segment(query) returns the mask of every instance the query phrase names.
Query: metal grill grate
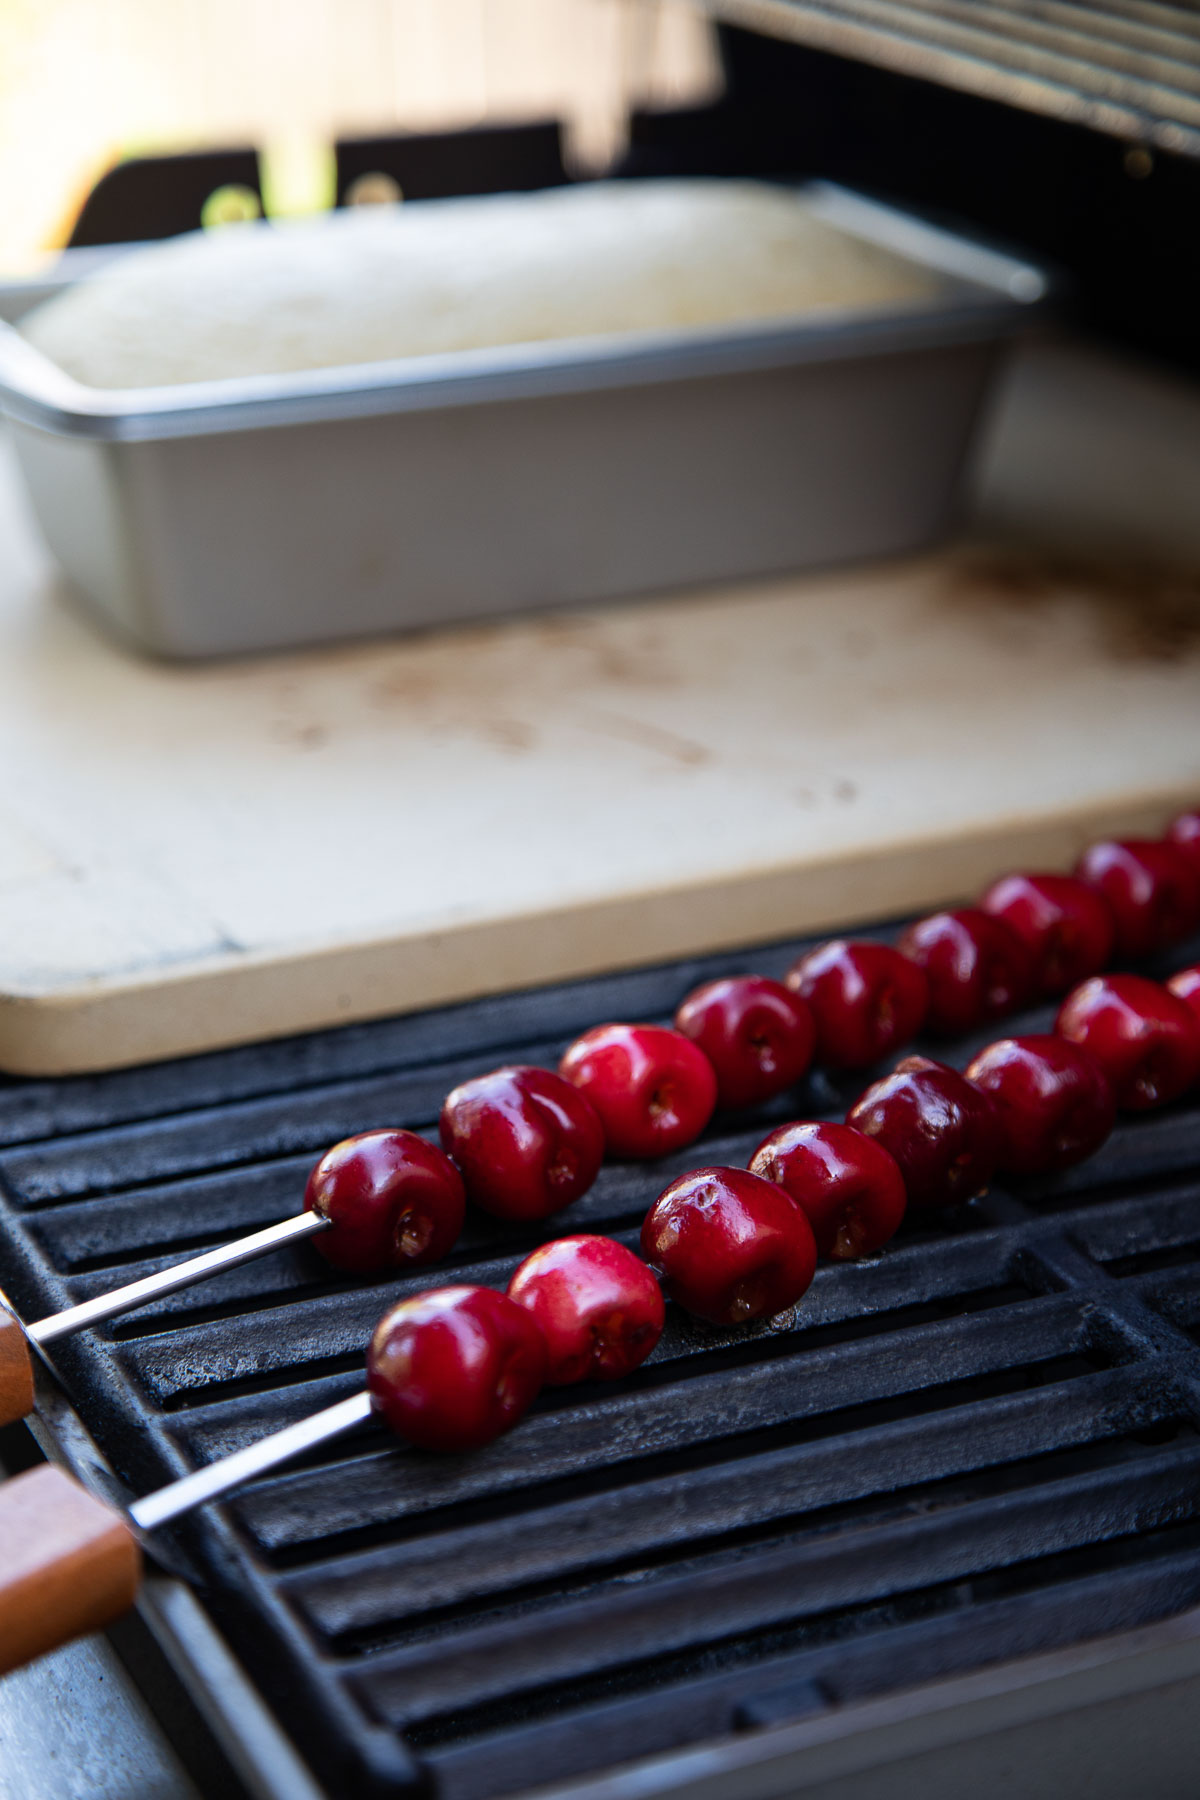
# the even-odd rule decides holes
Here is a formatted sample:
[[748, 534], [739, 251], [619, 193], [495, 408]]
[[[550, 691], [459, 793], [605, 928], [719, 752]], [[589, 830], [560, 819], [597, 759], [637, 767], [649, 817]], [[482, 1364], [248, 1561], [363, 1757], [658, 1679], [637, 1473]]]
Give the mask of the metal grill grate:
[[[890, 1251], [863, 1266], [824, 1267], [798, 1314], [752, 1332], [717, 1332], [675, 1315], [651, 1363], [616, 1388], [555, 1391], [511, 1437], [468, 1459], [423, 1458], [370, 1431], [181, 1525], [176, 1544], [237, 1652], [332, 1793], [405, 1793], [430, 1776], [451, 1800], [480, 1800], [1162, 1617], [1200, 1601], [1200, 1116], [1194, 1107], [1124, 1124], [1093, 1162], [1053, 1182], [1001, 1189], [938, 1223], [908, 1227]], [[77, 1300], [294, 1209], [313, 1156], [337, 1136], [383, 1122], [428, 1127], [449, 1084], [502, 1060], [549, 1061], [574, 1032], [605, 1017], [664, 1017], [699, 978], [747, 966], [781, 972], [799, 945], [723, 956], [108, 1077], [0, 1087], [0, 1281], [27, 1315]], [[59, 1348], [58, 1362], [101, 1449], [139, 1492], [357, 1388], [367, 1333], [388, 1299], [423, 1282], [344, 1281], [305, 1248], [244, 1268]], [[608, 1168], [568, 1221], [633, 1240], [645, 1206], [674, 1171], [706, 1161], [743, 1162], [773, 1116], [838, 1114], [862, 1084], [815, 1079], [800, 1101], [721, 1126], [669, 1166]], [[535, 1235], [475, 1217], [452, 1260], [453, 1275], [500, 1284]]]
[[1155, 3], [1149, 0], [902, 0], [711, 0], [710, 10], [728, 20], [826, 51], [1170, 152], [1200, 158], [1200, 11], [1192, 4]]

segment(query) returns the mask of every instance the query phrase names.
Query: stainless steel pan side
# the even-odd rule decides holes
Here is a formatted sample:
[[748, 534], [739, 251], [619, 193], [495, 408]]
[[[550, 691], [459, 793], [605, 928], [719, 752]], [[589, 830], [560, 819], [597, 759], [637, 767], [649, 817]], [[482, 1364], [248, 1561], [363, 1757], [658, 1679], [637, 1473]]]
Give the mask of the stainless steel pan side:
[[6, 327], [0, 327], [0, 392], [41, 527], [64, 570], [109, 623], [136, 645], [164, 656], [207, 656], [386, 631], [909, 550], [934, 538], [951, 517], [972, 424], [1004, 341], [1022, 328], [1047, 285], [1038, 271], [833, 188], [808, 192], [830, 221], [934, 267], [946, 278], [936, 304], [875, 313], [827, 315], [747, 330], [567, 342], [134, 391], [84, 389]]

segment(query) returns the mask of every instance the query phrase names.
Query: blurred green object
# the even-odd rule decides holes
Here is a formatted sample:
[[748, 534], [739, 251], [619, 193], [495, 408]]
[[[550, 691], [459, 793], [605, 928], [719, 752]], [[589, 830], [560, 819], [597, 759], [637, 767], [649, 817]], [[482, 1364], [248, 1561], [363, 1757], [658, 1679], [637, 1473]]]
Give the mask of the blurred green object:
[[226, 184], [214, 190], [202, 205], [200, 216], [202, 228], [210, 229], [254, 220], [261, 217], [263, 209], [258, 196], [252, 189], [240, 184]]

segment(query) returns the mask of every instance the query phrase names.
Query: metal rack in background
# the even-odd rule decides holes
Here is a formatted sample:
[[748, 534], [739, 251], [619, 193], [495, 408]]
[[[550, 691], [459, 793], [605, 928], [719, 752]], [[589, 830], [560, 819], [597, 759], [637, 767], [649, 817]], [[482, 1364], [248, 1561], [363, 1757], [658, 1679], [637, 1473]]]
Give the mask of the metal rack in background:
[[[1200, 159], [1200, 13], [1194, 5], [1143, 0], [933, 0], [717, 0], [710, 9], [729, 20], [835, 54], [1111, 135], [1132, 144]], [[1134, 162], [1134, 172], [1147, 169], [1145, 162]]]

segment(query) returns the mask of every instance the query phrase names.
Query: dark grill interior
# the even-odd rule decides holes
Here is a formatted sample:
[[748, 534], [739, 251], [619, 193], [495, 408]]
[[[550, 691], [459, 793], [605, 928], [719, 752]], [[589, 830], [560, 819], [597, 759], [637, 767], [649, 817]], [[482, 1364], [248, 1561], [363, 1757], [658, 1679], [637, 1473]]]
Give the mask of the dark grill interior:
[[[480, 1455], [435, 1460], [369, 1431], [180, 1525], [174, 1546], [245, 1665], [332, 1793], [407, 1792], [429, 1777], [452, 1800], [506, 1793], [1146, 1622], [1200, 1603], [1200, 1170], [1196, 1106], [1126, 1123], [1092, 1162], [1056, 1181], [1001, 1188], [857, 1266], [824, 1266], [797, 1315], [748, 1332], [719, 1332], [674, 1315], [653, 1361], [622, 1385], [550, 1392], [519, 1430]], [[36, 1316], [296, 1210], [313, 1156], [339, 1136], [383, 1122], [429, 1128], [456, 1079], [506, 1060], [549, 1062], [576, 1031], [609, 1017], [665, 1017], [699, 978], [745, 967], [782, 972], [798, 945], [658, 968], [106, 1077], [0, 1086], [0, 1281], [26, 1316]], [[251, 1265], [58, 1347], [56, 1360], [99, 1446], [137, 1492], [357, 1390], [366, 1335], [388, 1300], [419, 1283], [342, 1280], [307, 1247]], [[557, 1229], [599, 1229], [633, 1242], [644, 1208], [674, 1172], [706, 1162], [744, 1162], [772, 1116], [838, 1115], [864, 1082], [817, 1078], [796, 1101], [716, 1127], [703, 1144], [660, 1167], [611, 1167]], [[445, 1273], [498, 1284], [539, 1235], [475, 1217]]]

